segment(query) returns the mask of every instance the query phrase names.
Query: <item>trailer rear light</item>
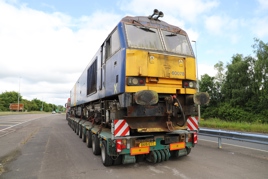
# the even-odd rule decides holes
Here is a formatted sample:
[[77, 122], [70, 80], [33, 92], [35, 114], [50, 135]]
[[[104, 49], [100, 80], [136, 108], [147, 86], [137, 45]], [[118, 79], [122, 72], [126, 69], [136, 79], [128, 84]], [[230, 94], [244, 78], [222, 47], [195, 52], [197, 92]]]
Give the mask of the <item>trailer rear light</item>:
[[127, 141], [124, 139], [117, 139], [116, 142], [116, 150], [118, 153], [122, 152], [122, 150], [127, 148]]
[[197, 144], [198, 139], [197, 134], [197, 132], [194, 132], [193, 136], [194, 136], [193, 140], [194, 138], [194, 142], [192, 143]]
[[188, 142], [192, 142], [193, 140], [193, 134], [192, 133], [188, 133], [187, 143]]
[[197, 144], [198, 141], [197, 132], [193, 132], [195, 133], [189, 133], [188, 136], [187, 142], [191, 142], [192, 143]]
[[128, 77], [127, 80], [127, 85], [130, 86], [144, 86], [146, 82], [146, 79], [143, 77]]

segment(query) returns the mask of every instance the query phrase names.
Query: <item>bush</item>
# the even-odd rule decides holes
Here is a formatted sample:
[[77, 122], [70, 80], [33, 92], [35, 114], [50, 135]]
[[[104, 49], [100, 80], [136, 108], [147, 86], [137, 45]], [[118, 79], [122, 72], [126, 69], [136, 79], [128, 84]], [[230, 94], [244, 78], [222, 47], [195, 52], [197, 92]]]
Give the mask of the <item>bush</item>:
[[235, 108], [230, 105], [230, 104], [225, 103], [218, 107], [207, 107], [202, 114], [202, 117], [207, 118], [218, 118], [222, 120], [233, 122], [238, 122], [257, 123], [268, 123], [268, 118], [265, 116], [268, 116], [268, 110], [264, 111], [260, 114], [255, 114], [251, 112], [248, 112], [243, 109], [239, 108]]

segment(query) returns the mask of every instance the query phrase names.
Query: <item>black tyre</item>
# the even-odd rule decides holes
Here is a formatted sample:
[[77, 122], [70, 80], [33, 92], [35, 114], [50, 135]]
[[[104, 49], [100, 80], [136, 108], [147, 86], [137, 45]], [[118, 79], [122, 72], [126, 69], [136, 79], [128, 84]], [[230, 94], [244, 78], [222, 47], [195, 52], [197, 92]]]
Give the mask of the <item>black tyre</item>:
[[76, 127], [76, 133], [78, 136], [79, 132], [79, 126], [81, 125], [77, 124]]
[[166, 156], [163, 150], [159, 150], [159, 151], [161, 155], [161, 160], [164, 161], [166, 160]]
[[73, 129], [76, 134], [76, 123], [73, 123]]
[[[86, 134], [82, 132], [82, 141], [85, 142], [86, 142]], [[85, 130], [86, 130], [86, 129], [85, 128]]]
[[157, 156], [157, 163], [163, 162], [162, 161], [161, 155], [160, 151], [156, 150], [155, 151], [155, 152]]
[[82, 138], [83, 133], [83, 129], [82, 125], [79, 125], [79, 138]]
[[179, 150], [175, 150], [170, 152], [171, 154], [171, 158], [175, 159], [178, 158], [179, 158]]
[[115, 159], [114, 160], [113, 164], [116, 165], [121, 165], [122, 163], [122, 155], [120, 155]]
[[142, 162], [144, 161], [145, 155], [136, 155], [136, 161], [137, 163]]
[[104, 139], [102, 142], [101, 152], [101, 156], [102, 162], [104, 166], [109, 166], [113, 165], [113, 161], [111, 157], [108, 155], [107, 148], [107, 143]]
[[100, 155], [101, 154], [100, 141], [97, 135], [98, 134], [92, 134], [92, 150], [94, 155]]
[[157, 155], [155, 151], [150, 151], [150, 152], [146, 157], [146, 159], [148, 162], [155, 163], [157, 162]]
[[87, 131], [86, 134], [86, 143], [88, 148], [91, 148], [92, 146], [92, 135], [91, 131]]

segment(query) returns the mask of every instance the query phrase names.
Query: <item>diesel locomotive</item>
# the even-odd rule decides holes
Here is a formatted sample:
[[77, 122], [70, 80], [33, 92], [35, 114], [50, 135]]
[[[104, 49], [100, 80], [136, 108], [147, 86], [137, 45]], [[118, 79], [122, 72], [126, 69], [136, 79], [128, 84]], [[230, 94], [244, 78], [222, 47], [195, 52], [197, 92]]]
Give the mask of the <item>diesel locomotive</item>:
[[188, 155], [192, 147], [197, 143], [198, 113], [197, 106], [207, 104], [209, 100], [207, 93], [197, 92], [197, 85], [196, 60], [187, 33], [182, 29], [159, 19], [165, 15], [155, 9], [153, 14], [149, 16], [124, 17], [112, 31], [101, 45], [97, 52], [86, 67], [70, 92], [70, 107], [67, 118], [69, 124], [73, 129], [92, 150], [95, 155], [101, 154], [102, 163], [106, 166], [121, 163], [134, 163], [144, 159], [153, 163], [165, 161], [172, 157]]

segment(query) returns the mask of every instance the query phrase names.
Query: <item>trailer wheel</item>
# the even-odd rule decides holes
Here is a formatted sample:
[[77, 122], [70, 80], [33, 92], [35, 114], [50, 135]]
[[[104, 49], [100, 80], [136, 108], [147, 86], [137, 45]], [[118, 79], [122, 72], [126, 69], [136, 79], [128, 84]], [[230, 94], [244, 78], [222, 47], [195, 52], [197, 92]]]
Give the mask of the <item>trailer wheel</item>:
[[157, 156], [157, 163], [160, 163], [162, 160], [160, 151], [156, 150], [155, 151], [155, 152]]
[[79, 132], [79, 124], [77, 124], [76, 127], [76, 133], [78, 136]]
[[163, 150], [159, 150], [159, 151], [161, 155], [161, 160], [164, 161], [166, 160], [166, 156]]
[[76, 127], [74, 122], [72, 122], [72, 128], [75, 133], [76, 133]]
[[83, 133], [82, 129], [82, 125], [79, 125], [79, 138], [82, 138]]
[[112, 159], [115, 161], [113, 161], [113, 165], [121, 165], [122, 163], [122, 155], [119, 155], [119, 157], [118, 155], [116, 159]]
[[144, 161], [145, 155], [136, 155], [136, 161], [137, 163], [142, 162]]
[[91, 131], [88, 131], [87, 129], [86, 136], [86, 143], [88, 148], [91, 148], [92, 146], [92, 135]]
[[168, 149], [163, 149], [163, 151], [165, 155], [165, 161], [167, 161], [170, 157], [170, 153]]
[[82, 133], [82, 141], [85, 142], [86, 142], [86, 134], [84, 133]]
[[155, 163], [157, 162], [157, 155], [155, 151], [151, 151], [149, 152], [151, 153], [147, 154], [146, 159], [148, 162]]
[[112, 159], [108, 154], [107, 149], [107, 143], [104, 139], [102, 142], [101, 152], [101, 156], [102, 162], [104, 166], [111, 166], [113, 164], [113, 160]]
[[100, 141], [97, 135], [98, 134], [92, 134], [92, 150], [94, 155], [100, 155], [101, 154]]

